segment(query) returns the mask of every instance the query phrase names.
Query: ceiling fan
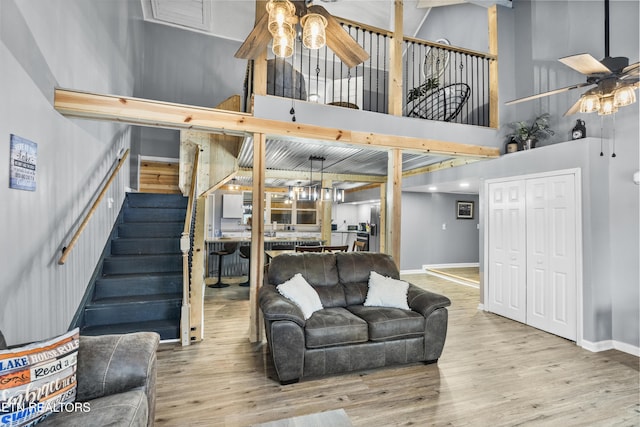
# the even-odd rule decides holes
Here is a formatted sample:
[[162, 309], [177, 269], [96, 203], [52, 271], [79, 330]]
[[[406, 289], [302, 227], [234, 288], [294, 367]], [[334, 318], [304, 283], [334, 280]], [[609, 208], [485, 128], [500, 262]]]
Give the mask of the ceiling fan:
[[587, 86], [596, 86], [583, 93], [579, 100], [563, 115], [565, 116], [580, 112], [584, 113], [597, 112], [600, 116], [615, 113], [620, 106], [624, 106], [635, 102], [635, 91], [640, 80], [640, 63], [630, 64], [628, 57], [609, 57], [609, 0], [604, 0], [605, 12], [605, 58], [599, 61], [587, 53], [574, 55], [558, 59], [562, 63], [587, 76], [586, 82], [506, 102], [505, 105], [510, 105], [568, 91]]
[[[320, 15], [326, 21], [326, 44], [340, 59], [347, 67], [351, 68], [367, 60], [369, 55], [349, 34], [331, 14], [322, 6], [314, 5], [309, 1], [287, 1], [295, 10], [294, 15], [286, 20], [295, 27], [299, 20], [303, 24], [306, 17], [312, 15]], [[235, 58], [248, 59], [257, 59], [266, 49], [273, 37], [270, 31], [269, 12], [261, 16], [248, 36], [235, 54]], [[271, 3], [286, 3], [282, 0], [275, 1], [271, 0], [267, 4], [268, 11]]]

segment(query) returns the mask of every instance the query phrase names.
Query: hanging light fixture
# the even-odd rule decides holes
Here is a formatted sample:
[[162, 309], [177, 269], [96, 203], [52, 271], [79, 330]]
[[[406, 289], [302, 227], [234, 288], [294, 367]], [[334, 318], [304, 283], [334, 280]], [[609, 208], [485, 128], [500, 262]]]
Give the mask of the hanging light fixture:
[[277, 34], [273, 38], [272, 50], [274, 54], [278, 57], [285, 58], [292, 56], [294, 51], [295, 37], [295, 30], [291, 26], [285, 25], [279, 29]]
[[237, 179], [233, 177], [231, 185], [230, 184], [229, 189], [235, 191], [239, 190], [240, 187], [239, 186], [237, 183]]
[[[273, 41], [272, 52], [278, 57], [286, 58], [293, 54], [298, 17], [296, 15], [296, 7], [290, 0], [271, 0], [265, 5], [269, 16], [268, 23], [268, 29], [273, 37]], [[299, 20], [302, 27], [302, 37], [303, 45], [309, 49], [320, 49], [326, 45], [326, 33], [327, 21], [325, 17], [316, 13], [308, 13]]]
[[295, 18], [295, 6], [288, 0], [271, 0], [265, 5], [269, 16], [268, 25], [268, 29], [274, 38], [279, 34], [281, 29], [286, 26], [293, 29], [292, 18]]
[[344, 189], [341, 189], [335, 188], [334, 199], [335, 202], [340, 203], [344, 202]]
[[303, 37], [302, 35], [303, 45], [309, 49], [320, 49], [326, 45], [326, 34], [325, 29], [327, 25], [327, 20], [321, 15], [314, 13], [309, 13], [301, 18], [300, 22], [303, 28]]

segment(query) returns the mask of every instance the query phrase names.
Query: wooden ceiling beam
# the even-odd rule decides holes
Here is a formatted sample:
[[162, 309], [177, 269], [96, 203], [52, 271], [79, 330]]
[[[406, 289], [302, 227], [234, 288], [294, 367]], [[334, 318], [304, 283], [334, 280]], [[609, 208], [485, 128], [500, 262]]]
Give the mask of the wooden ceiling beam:
[[303, 124], [296, 122], [287, 122], [253, 117], [249, 114], [138, 98], [99, 94], [56, 88], [54, 96], [54, 108], [64, 116], [98, 120], [106, 120], [155, 127], [198, 130], [214, 133], [241, 135], [248, 133], [262, 133], [267, 135], [306, 138], [322, 141], [347, 143], [381, 149], [389, 149], [398, 148], [454, 157], [496, 158], [500, 156], [498, 148], [457, 143], [424, 138], [408, 137], [360, 132]]

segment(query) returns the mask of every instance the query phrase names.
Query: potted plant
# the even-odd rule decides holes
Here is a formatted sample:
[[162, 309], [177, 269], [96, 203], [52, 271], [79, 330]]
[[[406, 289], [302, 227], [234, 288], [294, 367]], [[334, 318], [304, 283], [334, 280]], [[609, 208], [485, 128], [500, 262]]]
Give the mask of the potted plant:
[[506, 136], [516, 141], [525, 149], [525, 150], [535, 148], [536, 142], [554, 135], [554, 131], [549, 126], [548, 121], [550, 116], [549, 113], [543, 113], [535, 118], [531, 123], [525, 121], [513, 122], [508, 125], [515, 130]]

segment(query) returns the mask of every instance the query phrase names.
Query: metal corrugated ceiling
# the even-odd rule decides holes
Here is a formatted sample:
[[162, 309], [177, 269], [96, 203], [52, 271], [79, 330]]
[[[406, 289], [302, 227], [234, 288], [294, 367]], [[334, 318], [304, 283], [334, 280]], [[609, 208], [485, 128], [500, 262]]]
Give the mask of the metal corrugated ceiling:
[[[308, 157], [313, 156], [325, 157], [324, 166], [324, 172], [329, 173], [371, 175], [387, 176], [388, 152], [384, 150], [365, 149], [359, 146], [337, 143], [329, 143], [310, 140], [268, 138], [266, 142], [266, 169], [271, 170], [301, 171], [305, 172], [310, 171], [311, 163]], [[440, 162], [449, 158], [447, 157], [403, 152], [403, 171], [406, 171]], [[238, 158], [238, 164], [240, 168], [251, 168], [253, 163], [253, 138], [246, 138]], [[266, 184], [270, 186], [280, 186], [293, 185], [296, 183], [283, 180], [269, 179]], [[320, 178], [321, 162], [313, 161], [313, 168], [314, 180]], [[356, 183], [342, 184], [336, 183], [336, 186], [343, 188], [353, 187], [359, 185]], [[243, 183], [250, 183], [250, 178], [242, 178]]]

